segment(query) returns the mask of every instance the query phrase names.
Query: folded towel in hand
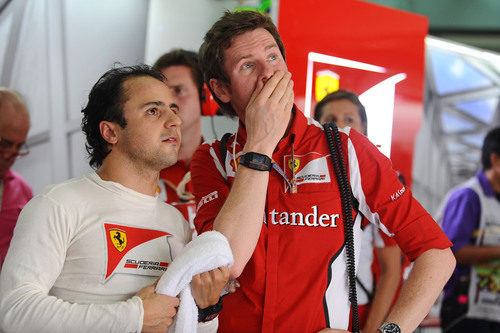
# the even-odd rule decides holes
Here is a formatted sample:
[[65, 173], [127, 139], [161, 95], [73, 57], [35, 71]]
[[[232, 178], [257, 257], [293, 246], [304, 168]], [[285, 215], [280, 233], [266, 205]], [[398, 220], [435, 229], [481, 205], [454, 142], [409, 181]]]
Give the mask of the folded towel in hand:
[[196, 332], [198, 316], [198, 310], [191, 292], [190, 283], [194, 275], [209, 271], [222, 266], [231, 266], [234, 262], [230, 246], [225, 236], [216, 231], [208, 231], [196, 237], [184, 247], [180, 253], [170, 264], [167, 270], [162, 276], [157, 284], [156, 291], [158, 293], [180, 298], [180, 305], [173, 323], [169, 329], [169, 332], [184, 333], [189, 333]]

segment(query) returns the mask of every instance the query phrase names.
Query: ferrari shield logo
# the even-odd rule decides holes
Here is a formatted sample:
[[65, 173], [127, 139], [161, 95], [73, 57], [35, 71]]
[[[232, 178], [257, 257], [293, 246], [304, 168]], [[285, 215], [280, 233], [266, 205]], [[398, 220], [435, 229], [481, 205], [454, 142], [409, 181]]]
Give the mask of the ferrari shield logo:
[[240, 155], [237, 159], [236, 157], [236, 165], [234, 164], [234, 160], [232, 159], [230, 160], [230, 164], [233, 168], [236, 171], [239, 165], [239, 164], [241, 157]]
[[127, 237], [126, 232], [123, 231], [118, 229], [111, 229], [109, 232], [112, 243], [116, 249], [120, 252], [121, 252], [126, 248], [127, 244]]
[[296, 158], [292, 159], [289, 159], [288, 162], [288, 166], [291, 171], [292, 169], [292, 172], [296, 172], [298, 169], [300, 165], [300, 160]]

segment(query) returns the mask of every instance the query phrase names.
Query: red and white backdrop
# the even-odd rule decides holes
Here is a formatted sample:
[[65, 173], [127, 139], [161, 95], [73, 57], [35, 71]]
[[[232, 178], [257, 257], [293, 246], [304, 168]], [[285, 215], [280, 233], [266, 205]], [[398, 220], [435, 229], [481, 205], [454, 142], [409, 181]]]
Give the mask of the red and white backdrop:
[[296, 103], [307, 115], [312, 114], [317, 101], [328, 92], [338, 88], [350, 90], [360, 95], [360, 99], [367, 109], [369, 138], [392, 160], [394, 168], [402, 173], [407, 181], [407, 185], [411, 186], [413, 155], [415, 139], [421, 123], [423, 114], [424, 58], [424, 39], [428, 31], [428, 21], [426, 17], [361, 1], [351, 0], [320, 1], [316, 0], [280, 0], [278, 25], [287, 53], [287, 62], [295, 83]]

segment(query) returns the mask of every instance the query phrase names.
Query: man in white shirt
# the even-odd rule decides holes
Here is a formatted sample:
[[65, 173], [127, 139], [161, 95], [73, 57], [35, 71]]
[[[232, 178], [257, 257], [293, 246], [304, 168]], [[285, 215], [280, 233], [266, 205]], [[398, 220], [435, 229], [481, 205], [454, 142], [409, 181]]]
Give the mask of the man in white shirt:
[[[154, 293], [154, 283], [191, 237], [189, 227], [177, 210], [159, 200], [156, 191], [160, 170], [175, 163], [180, 145], [180, 119], [177, 115], [178, 107], [175, 103], [162, 75], [145, 65], [112, 69], [101, 77], [90, 92], [88, 105], [83, 109], [82, 128], [87, 138], [86, 148], [90, 156], [90, 165], [97, 169], [88, 176], [48, 187], [33, 199], [21, 213], [0, 279], [0, 327], [7, 332], [165, 332], [171, 324], [179, 302], [178, 298]], [[228, 269], [224, 267], [194, 277], [191, 285], [196, 303], [201, 310], [215, 305], [228, 278]], [[199, 324], [199, 331], [217, 331], [216, 319]]]

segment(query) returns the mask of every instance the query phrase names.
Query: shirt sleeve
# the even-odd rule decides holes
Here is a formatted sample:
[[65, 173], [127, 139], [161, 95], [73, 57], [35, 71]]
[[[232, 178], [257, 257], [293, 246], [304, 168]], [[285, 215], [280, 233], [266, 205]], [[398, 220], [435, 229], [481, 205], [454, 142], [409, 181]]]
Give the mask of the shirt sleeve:
[[394, 238], [389, 236], [379, 229], [378, 228], [374, 234], [375, 240], [375, 247], [380, 248], [392, 247], [397, 246], [397, 243]]
[[135, 296], [126, 301], [107, 304], [78, 304], [65, 301], [49, 294], [65, 263], [66, 250], [72, 239], [72, 235], [75, 231], [68, 221], [69, 217], [63, 207], [46, 196], [37, 196], [25, 206], [19, 218], [0, 278], [0, 326], [6, 332], [138, 332], [142, 331], [143, 310], [141, 298]]
[[453, 243], [452, 251], [456, 252], [466, 245], [470, 244], [474, 237], [474, 231], [479, 227], [480, 209], [480, 204], [479, 197], [475, 191], [469, 188], [460, 188], [451, 194], [446, 204], [442, 219], [442, 226], [445, 233]]
[[350, 180], [353, 194], [359, 202], [359, 209], [368, 220], [373, 223], [389, 236], [393, 237], [403, 252], [412, 260], [429, 249], [442, 249], [449, 248], [452, 244], [437, 224], [413, 196], [410, 190], [399, 181], [397, 173], [393, 170], [390, 160], [386, 157], [364, 136], [355, 131], [351, 130], [345, 144], [348, 154]]
[[229, 193], [229, 183], [225, 177], [225, 172], [219, 157], [216, 153], [219, 142], [217, 141], [217, 145], [212, 145], [206, 143], [199, 147], [193, 156], [191, 164], [191, 181], [193, 185], [195, 199], [197, 206], [197, 211], [194, 223], [198, 234], [208, 231], [213, 230], [213, 223], [216, 217], [223, 205]]

